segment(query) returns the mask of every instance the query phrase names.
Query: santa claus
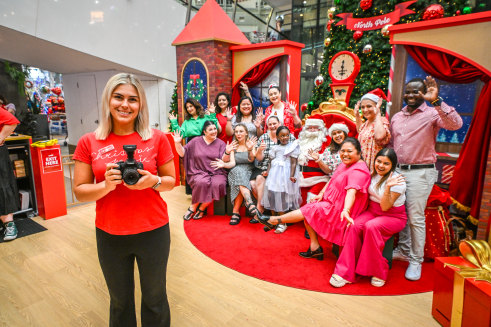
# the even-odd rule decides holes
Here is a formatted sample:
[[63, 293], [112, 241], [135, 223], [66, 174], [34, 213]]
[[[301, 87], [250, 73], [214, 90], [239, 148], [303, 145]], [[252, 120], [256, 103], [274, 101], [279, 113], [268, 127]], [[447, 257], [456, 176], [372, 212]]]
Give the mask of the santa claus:
[[[303, 204], [307, 203], [310, 199], [319, 193], [325, 185], [329, 178], [319, 165], [319, 154], [323, 153], [327, 145], [327, 131], [323, 119], [318, 119], [310, 118], [305, 121], [305, 124], [302, 130], [299, 134], [298, 140], [300, 148], [300, 154], [298, 158], [298, 163], [302, 173], [299, 182], [302, 194]], [[316, 161], [312, 156], [312, 155], [318, 159]]]

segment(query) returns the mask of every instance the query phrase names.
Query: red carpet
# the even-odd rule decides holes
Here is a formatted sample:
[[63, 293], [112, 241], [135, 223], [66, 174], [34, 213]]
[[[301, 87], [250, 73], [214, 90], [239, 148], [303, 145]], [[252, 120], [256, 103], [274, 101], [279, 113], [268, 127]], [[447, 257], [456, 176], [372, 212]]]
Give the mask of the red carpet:
[[424, 263], [422, 278], [416, 282], [407, 281], [404, 277], [405, 270], [407, 266], [406, 262], [394, 261], [385, 287], [377, 288], [370, 285], [370, 277], [360, 278], [357, 282], [338, 289], [331, 286], [328, 281], [334, 269], [336, 257], [330, 252], [331, 248], [328, 243], [322, 240], [321, 244], [324, 249], [325, 256], [323, 261], [301, 258], [297, 253], [307, 250], [310, 241], [304, 238], [304, 228], [302, 222], [289, 227], [284, 234], [276, 234], [272, 231], [265, 233], [260, 224], [250, 224], [247, 218], [243, 217], [239, 225], [229, 226], [229, 216], [207, 216], [200, 220], [184, 221], [185, 231], [190, 241], [204, 254], [225, 266], [247, 275], [281, 285], [309, 290], [331, 293], [354, 295], [400, 295], [433, 291], [433, 263]]

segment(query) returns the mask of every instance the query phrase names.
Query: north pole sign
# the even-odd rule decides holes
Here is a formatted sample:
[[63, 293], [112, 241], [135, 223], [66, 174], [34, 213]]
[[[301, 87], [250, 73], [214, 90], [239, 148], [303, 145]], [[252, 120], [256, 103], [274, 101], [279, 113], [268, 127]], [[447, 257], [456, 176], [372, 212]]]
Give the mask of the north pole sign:
[[353, 13], [342, 13], [335, 16], [343, 19], [335, 25], [346, 25], [346, 28], [350, 30], [364, 31], [380, 29], [389, 24], [393, 25], [399, 21], [400, 17], [414, 13], [414, 11], [406, 8], [418, 0], [411, 0], [413, 1], [408, 1], [395, 5], [395, 10], [387, 14], [365, 18], [353, 18]]

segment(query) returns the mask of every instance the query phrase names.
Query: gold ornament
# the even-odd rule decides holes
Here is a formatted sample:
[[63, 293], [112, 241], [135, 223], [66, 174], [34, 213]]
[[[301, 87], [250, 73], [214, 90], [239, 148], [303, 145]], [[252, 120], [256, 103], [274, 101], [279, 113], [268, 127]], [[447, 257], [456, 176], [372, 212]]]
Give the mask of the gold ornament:
[[334, 7], [332, 7], [328, 9], [328, 17], [329, 19], [333, 19], [334, 18], [334, 14], [336, 10], [336, 8]]
[[325, 48], [326, 47], [328, 47], [330, 45], [331, 41], [331, 40], [328, 36], [324, 41]]
[[382, 28], [381, 33], [384, 37], [388, 37], [390, 36], [389, 27], [393, 25], [392, 24], [388, 24], [386, 25]]

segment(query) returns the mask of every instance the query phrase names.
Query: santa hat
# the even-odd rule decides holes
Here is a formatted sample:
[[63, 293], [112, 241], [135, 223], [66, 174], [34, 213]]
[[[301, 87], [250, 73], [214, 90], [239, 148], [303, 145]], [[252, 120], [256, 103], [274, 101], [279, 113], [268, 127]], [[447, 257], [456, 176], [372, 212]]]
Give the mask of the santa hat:
[[332, 124], [328, 131], [330, 137], [331, 136], [332, 138], [332, 132], [336, 131], [340, 131], [339, 130], [344, 132], [347, 134], [349, 134], [349, 128], [343, 123], [334, 123], [336, 124]]
[[310, 118], [306, 120], [305, 123], [304, 127], [314, 126], [321, 127], [325, 127], [324, 121], [321, 119]]
[[381, 98], [385, 100], [387, 100], [385, 93], [379, 88], [375, 89], [362, 96], [361, 100], [359, 101], [362, 101], [366, 99], [370, 100], [376, 103], [378, 103], [379, 99]]

